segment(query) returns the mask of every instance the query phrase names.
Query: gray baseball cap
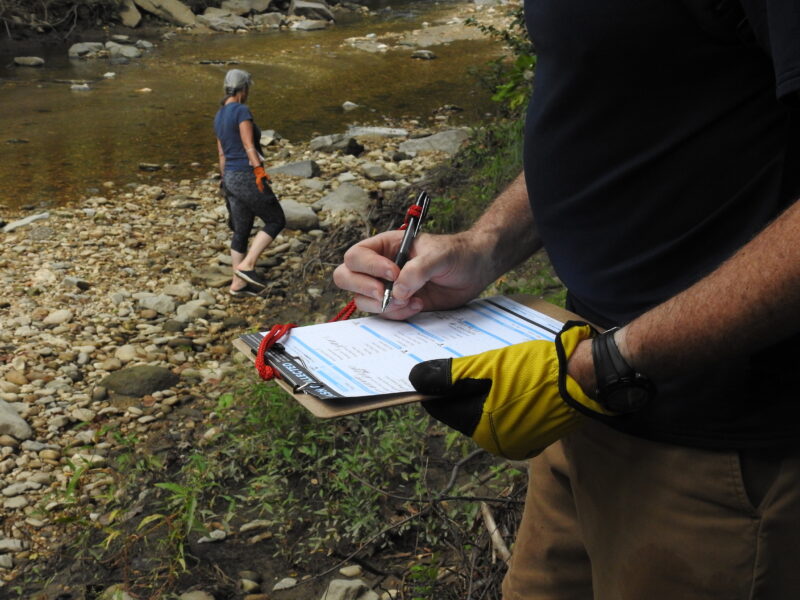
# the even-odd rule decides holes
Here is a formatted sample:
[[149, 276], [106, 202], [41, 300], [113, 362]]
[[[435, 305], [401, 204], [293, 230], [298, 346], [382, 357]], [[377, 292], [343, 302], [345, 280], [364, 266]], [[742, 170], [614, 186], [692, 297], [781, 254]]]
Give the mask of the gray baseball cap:
[[224, 81], [224, 88], [226, 92], [232, 92], [240, 90], [246, 87], [252, 86], [252, 76], [247, 72], [240, 69], [231, 69], [226, 73]]

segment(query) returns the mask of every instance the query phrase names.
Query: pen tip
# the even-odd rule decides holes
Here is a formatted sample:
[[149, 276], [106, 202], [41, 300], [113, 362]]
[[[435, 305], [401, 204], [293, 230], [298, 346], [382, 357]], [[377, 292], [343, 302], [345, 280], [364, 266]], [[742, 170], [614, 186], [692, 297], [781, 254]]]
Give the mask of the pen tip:
[[390, 292], [389, 290], [385, 290], [382, 302], [381, 309], [381, 313], [385, 312], [390, 300]]

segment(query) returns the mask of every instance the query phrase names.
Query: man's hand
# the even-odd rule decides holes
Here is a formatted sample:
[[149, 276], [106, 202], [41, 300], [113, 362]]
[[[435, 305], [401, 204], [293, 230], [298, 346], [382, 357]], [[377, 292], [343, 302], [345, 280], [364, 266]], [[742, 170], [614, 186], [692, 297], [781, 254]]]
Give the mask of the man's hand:
[[409, 376], [412, 385], [421, 393], [440, 397], [423, 402], [423, 407], [436, 419], [472, 438], [482, 447], [493, 454], [519, 460], [535, 456], [546, 447], [578, 427], [583, 417], [582, 413], [611, 414], [589, 397], [567, 371], [567, 363], [582, 341], [590, 339], [594, 333], [589, 325], [571, 321], [558, 335], [555, 342], [531, 341], [472, 356], [423, 362], [414, 367]]
[[271, 179], [265, 171], [263, 166], [258, 166], [253, 168], [254, 176], [255, 174], [256, 184], [260, 192], [264, 194], [267, 185], [271, 183]]
[[392, 319], [405, 319], [423, 310], [437, 310], [457, 307], [476, 297], [497, 275], [491, 269], [490, 250], [483, 246], [480, 234], [431, 235], [423, 234], [414, 241], [409, 259], [401, 271], [392, 260], [398, 250], [403, 234], [402, 230], [380, 234], [356, 244], [345, 253], [344, 262], [333, 273], [334, 282], [341, 288], [353, 292], [358, 309], [369, 312], [380, 312], [385, 280], [393, 281], [392, 300], [383, 316]]

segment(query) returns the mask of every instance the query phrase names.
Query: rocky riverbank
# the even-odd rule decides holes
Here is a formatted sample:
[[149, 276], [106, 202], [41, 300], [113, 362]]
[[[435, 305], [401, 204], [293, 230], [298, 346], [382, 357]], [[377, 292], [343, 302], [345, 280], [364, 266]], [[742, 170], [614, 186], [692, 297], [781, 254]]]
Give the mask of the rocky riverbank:
[[47, 560], [66, 543], [60, 521], [66, 497], [83, 504], [94, 519], [103, 518], [105, 505], [114, 500], [115, 473], [110, 460], [126, 439], [168, 434], [197, 442], [210, 432], [209, 409], [235, 376], [251, 371], [247, 358], [232, 351], [231, 343], [239, 334], [289, 320], [326, 320], [336, 312], [342, 299], [330, 282], [330, 271], [353, 240], [371, 234], [380, 215], [391, 214], [395, 228], [403, 218], [401, 210], [430, 170], [457, 150], [469, 135], [467, 130], [447, 127], [447, 109], [426, 123], [410, 121], [383, 127], [363, 127], [297, 144], [265, 135], [265, 150], [274, 188], [287, 213], [288, 227], [264, 254], [260, 266], [270, 283], [264, 298], [233, 298], [227, 293], [230, 275], [226, 208], [218, 195], [218, 174], [212, 170], [202, 179], [121, 187], [106, 181], [102, 193], [47, 213], [2, 212], [0, 327], [0, 577], [6, 585]]

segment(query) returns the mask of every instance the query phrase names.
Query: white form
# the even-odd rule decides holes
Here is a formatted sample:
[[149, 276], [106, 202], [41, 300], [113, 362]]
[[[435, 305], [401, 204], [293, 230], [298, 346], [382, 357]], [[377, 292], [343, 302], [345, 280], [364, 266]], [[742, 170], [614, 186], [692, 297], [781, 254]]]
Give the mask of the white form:
[[415, 391], [408, 380], [408, 374], [414, 365], [427, 360], [459, 357], [533, 340], [553, 340], [563, 324], [558, 320], [504, 297], [492, 297], [474, 301], [462, 308], [450, 311], [420, 313], [408, 321], [392, 321], [375, 316], [295, 328], [281, 341], [287, 353], [297, 358], [319, 381], [344, 397], [359, 397]]

